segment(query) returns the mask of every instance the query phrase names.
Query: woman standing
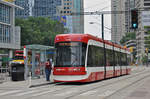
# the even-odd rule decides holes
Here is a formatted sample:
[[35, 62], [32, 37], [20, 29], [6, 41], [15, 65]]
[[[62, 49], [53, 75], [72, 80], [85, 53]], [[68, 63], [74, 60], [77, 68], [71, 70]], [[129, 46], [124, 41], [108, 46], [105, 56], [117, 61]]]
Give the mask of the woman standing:
[[48, 59], [45, 65], [45, 69], [46, 77], [46, 81], [50, 81], [50, 77], [52, 66], [52, 65], [49, 59]]

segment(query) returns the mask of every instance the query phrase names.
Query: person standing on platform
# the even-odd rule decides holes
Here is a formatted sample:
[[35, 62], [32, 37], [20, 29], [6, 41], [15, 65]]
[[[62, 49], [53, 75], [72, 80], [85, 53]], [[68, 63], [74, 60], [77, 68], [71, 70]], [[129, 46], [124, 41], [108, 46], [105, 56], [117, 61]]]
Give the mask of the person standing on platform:
[[50, 77], [52, 66], [52, 65], [49, 59], [48, 59], [45, 65], [45, 71], [46, 77], [46, 81], [50, 81]]

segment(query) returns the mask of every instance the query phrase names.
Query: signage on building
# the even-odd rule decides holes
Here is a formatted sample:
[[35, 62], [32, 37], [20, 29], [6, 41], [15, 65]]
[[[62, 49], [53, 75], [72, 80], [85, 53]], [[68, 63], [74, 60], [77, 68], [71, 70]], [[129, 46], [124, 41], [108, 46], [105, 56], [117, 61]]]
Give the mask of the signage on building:
[[150, 11], [143, 11], [142, 14], [142, 24], [143, 28], [145, 26], [150, 26]]
[[63, 24], [64, 24], [65, 27], [66, 25], [66, 16], [64, 16], [58, 17], [60, 16], [57, 17], [59, 21]]

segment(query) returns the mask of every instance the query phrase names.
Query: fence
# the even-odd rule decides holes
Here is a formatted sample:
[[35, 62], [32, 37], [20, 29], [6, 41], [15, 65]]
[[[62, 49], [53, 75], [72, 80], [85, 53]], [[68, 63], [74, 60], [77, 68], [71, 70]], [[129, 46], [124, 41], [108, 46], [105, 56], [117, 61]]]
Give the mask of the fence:
[[8, 68], [0, 68], [0, 83], [6, 82], [6, 81], [10, 80], [10, 76], [9, 78], [10, 74], [10, 69]]

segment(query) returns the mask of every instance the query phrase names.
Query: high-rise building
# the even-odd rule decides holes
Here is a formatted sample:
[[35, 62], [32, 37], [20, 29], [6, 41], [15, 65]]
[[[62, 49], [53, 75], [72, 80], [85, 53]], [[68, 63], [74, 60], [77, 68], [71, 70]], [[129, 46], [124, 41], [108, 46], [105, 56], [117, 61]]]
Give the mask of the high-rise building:
[[16, 11], [16, 17], [26, 18], [30, 16], [37, 17], [41, 16], [42, 17], [50, 17], [50, 18], [55, 20], [57, 19], [56, 12], [56, 7], [61, 5], [61, 0], [16, 0], [15, 3], [15, 4], [20, 6], [24, 8], [24, 9], [23, 11], [18, 9]]
[[126, 0], [125, 3], [125, 12], [126, 10], [125, 15], [125, 32], [128, 33], [128, 32], [132, 32], [135, 30], [131, 29], [131, 9], [132, 11], [135, 7], [135, 6], [134, 2], [135, 4], [134, 0]]
[[[140, 62], [142, 58], [145, 54], [145, 50], [147, 47], [148, 46], [144, 43], [145, 41], [145, 37], [150, 36], [148, 33], [148, 32], [150, 29], [150, 21], [147, 21], [146, 22], [147, 25], [144, 25], [145, 22], [142, 20], [146, 15], [148, 19], [149, 20], [149, 16], [150, 12], [146, 9], [149, 9], [150, 7], [150, 0], [135, 0], [135, 8], [138, 9], [138, 29], [135, 30], [136, 32], [137, 49], [137, 57], [139, 61], [137, 62]], [[149, 12], [144, 13], [146, 14], [144, 16], [143, 13], [145, 11], [141, 11], [141, 9]], [[145, 26], [147, 27], [144, 27]]]
[[[73, 16], [73, 21], [72, 19], [73, 23], [73, 32], [76, 33], [84, 33], [84, 16], [82, 15], [75, 15], [77, 16]], [[75, 13], [79, 13], [84, 12], [84, 8], [83, 10], [84, 6], [83, 8], [84, 4], [84, 0], [73, 0], [73, 12]]]
[[[12, 54], [12, 50], [15, 49], [20, 49], [20, 29], [19, 27], [15, 27], [15, 8], [20, 8], [20, 7], [15, 5], [12, 3], [7, 2], [0, 0], [0, 49], [6, 49], [10, 50], [11, 54]], [[12, 55], [10, 56], [12, 57]]]
[[[121, 38], [125, 35], [125, 13], [120, 14], [122, 13], [118, 14], [113, 14], [111, 15], [112, 33], [111, 40], [116, 43], [120, 43]], [[111, 0], [111, 10], [114, 11], [125, 11], [125, 0]]]
[[71, 13], [77, 13], [84, 12], [83, 5], [83, 1], [85, 0], [62, 0], [62, 5], [58, 7], [57, 8], [58, 12], [57, 10], [57, 15], [61, 17], [61, 16], [65, 16], [66, 18], [65, 17], [66, 23], [66, 27], [70, 30], [67, 32], [72, 33], [84, 33], [84, 16], [82, 15], [71, 15]]

